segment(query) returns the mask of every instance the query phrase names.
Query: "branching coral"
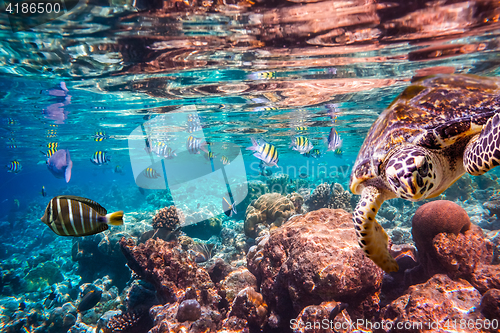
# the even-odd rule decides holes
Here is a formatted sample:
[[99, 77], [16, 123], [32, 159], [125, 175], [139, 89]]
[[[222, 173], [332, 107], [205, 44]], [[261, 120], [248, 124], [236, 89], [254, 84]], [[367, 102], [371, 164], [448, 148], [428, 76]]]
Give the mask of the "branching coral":
[[174, 206], [169, 206], [171, 207], [166, 207], [160, 210], [154, 217], [152, 223], [154, 229], [163, 228], [172, 231], [176, 229], [181, 225], [184, 220], [184, 215], [181, 210], [179, 210]]

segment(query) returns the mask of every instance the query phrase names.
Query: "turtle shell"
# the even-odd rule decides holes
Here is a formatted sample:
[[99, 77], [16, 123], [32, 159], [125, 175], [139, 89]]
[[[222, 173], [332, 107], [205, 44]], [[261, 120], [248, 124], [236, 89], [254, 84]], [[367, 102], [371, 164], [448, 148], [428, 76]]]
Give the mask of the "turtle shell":
[[404, 90], [378, 118], [371, 127], [358, 155], [351, 177], [351, 186], [355, 180], [357, 184], [365, 180], [379, 176], [379, 167], [393, 147], [408, 143], [436, 150], [440, 150], [452, 146], [460, 139], [469, 137], [480, 132], [483, 126], [495, 113], [500, 112], [500, 78], [483, 77], [472, 75], [437, 75], [420, 79]]

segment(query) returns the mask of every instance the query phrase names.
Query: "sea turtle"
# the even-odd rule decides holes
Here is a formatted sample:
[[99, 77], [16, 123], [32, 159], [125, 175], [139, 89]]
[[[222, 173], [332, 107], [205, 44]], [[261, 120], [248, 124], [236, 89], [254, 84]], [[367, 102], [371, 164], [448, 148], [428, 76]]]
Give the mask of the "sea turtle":
[[500, 164], [500, 78], [484, 77], [472, 75], [436, 75], [419, 79], [403, 91], [378, 118], [371, 127], [357, 158], [350, 178], [350, 189], [355, 194], [361, 194], [361, 198], [353, 214], [353, 218], [359, 243], [365, 254], [386, 272], [395, 272], [400, 268], [388, 250], [388, 236], [375, 217], [382, 203], [386, 200], [398, 197], [413, 201], [436, 197], [444, 191], [466, 172], [472, 175], [481, 175]]

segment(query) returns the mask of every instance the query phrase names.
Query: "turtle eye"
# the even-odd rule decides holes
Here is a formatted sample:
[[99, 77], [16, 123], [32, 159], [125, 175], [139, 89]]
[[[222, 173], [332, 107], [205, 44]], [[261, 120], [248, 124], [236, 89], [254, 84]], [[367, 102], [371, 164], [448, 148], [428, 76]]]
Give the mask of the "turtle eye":
[[426, 177], [428, 175], [429, 167], [429, 162], [428, 164], [427, 159], [424, 159], [422, 164], [419, 168], [418, 166], [418, 172], [421, 177]]

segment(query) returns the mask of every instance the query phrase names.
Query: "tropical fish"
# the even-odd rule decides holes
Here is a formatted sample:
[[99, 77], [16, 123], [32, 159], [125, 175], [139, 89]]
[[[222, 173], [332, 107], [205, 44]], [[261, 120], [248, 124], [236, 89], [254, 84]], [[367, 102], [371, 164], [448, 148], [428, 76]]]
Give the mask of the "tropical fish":
[[342, 144], [342, 138], [341, 140], [336, 130], [332, 127], [328, 138], [327, 141], [328, 148], [327, 151], [334, 151], [338, 148], [341, 148]]
[[269, 166], [277, 166], [278, 160], [278, 153], [275, 146], [266, 142], [262, 143], [258, 142], [253, 138], [251, 138], [252, 142], [252, 146], [245, 148], [248, 150], [257, 151], [253, 155], [258, 158], [264, 162]]
[[334, 152], [336, 153], [334, 154], [341, 155], [342, 154], [342, 150], [339, 148], [337, 148]]
[[272, 175], [272, 170], [266, 166], [266, 164], [261, 160], [259, 165], [260, 171], [260, 173], [259, 174], [263, 176], [268, 177]]
[[65, 178], [66, 182], [69, 182], [71, 177], [71, 171], [73, 164], [71, 160], [69, 151], [66, 149], [61, 149], [54, 153], [51, 157], [47, 159], [47, 166], [49, 170], [56, 178]]
[[151, 168], [147, 168], [147, 169], [143, 171], [145, 176], [148, 178], [153, 179], [155, 179], [161, 177], [161, 176], [155, 169]]
[[46, 133], [46, 137], [49, 138], [53, 138], [57, 136], [57, 129], [48, 129]]
[[336, 123], [337, 118], [340, 113], [339, 109], [337, 104], [333, 103], [334, 104], [326, 104], [325, 106], [327, 110], [327, 115], [332, 119], [330, 120], [334, 123]]
[[200, 149], [207, 153], [209, 152], [206, 148], [207, 144], [206, 142], [202, 142], [201, 139], [193, 137], [194, 136], [189, 136], [187, 142], [187, 148], [190, 154], [197, 154], [201, 153], [199, 151]]
[[43, 112], [44, 118], [54, 121], [55, 124], [64, 124], [68, 117], [69, 111], [64, 110], [64, 107], [72, 103], [70, 101], [70, 96], [67, 96], [64, 101], [65, 102], [59, 102], [51, 104], [41, 111]]
[[262, 106], [260, 107], [256, 107], [251, 110], [252, 111], [256, 112], [269, 111], [277, 110], [278, 108], [274, 106]]
[[198, 131], [202, 129], [199, 116], [195, 114], [189, 114], [188, 117], [188, 132], [191, 133]]
[[44, 186], [42, 186], [42, 188], [41, 193], [43, 197], [46, 197], [47, 194]]
[[308, 157], [318, 158], [322, 155], [320, 150], [316, 148], [317, 149], [312, 149], [312, 150], [308, 152], [303, 154], [303, 156]]
[[93, 135], [94, 141], [99, 142], [104, 140], [110, 137], [104, 132], [102, 131], [98, 131]]
[[299, 126], [294, 129], [298, 132], [304, 132], [308, 130], [308, 127], [303, 126]]
[[276, 72], [274, 71], [257, 71], [259, 72], [254, 72], [247, 75], [247, 79], [252, 80], [262, 80], [267, 79], [265, 80], [277, 78], [276, 77]]
[[123, 174], [124, 172], [123, 173], [123, 169], [120, 165], [116, 165], [113, 172], [116, 173]]
[[58, 88], [50, 89], [46, 91], [50, 96], [62, 97], [67, 96], [67, 95], [69, 91], [66, 86], [65, 82], [61, 81], [59, 84], [59, 90]]
[[216, 158], [216, 155], [212, 152], [207, 152], [209, 153], [205, 153], [204, 155], [207, 160], [212, 160]]
[[222, 200], [222, 205], [224, 213], [229, 217], [230, 217], [234, 214], [238, 214], [237, 213], [235, 206], [230, 204], [226, 198], [224, 196]]
[[46, 153], [42, 152], [41, 153], [45, 155], [48, 159], [49, 158], [56, 152], [57, 152], [57, 148], [53, 147], [51, 148], [49, 148]]
[[175, 150], [171, 150], [173, 149], [165, 143], [160, 141], [156, 143], [153, 149], [153, 151], [157, 156], [166, 158], [167, 159], [172, 159], [176, 156]]
[[57, 150], [58, 146], [58, 142], [50, 142], [46, 144], [47, 148], [51, 149], [53, 148]]
[[15, 125], [17, 124], [17, 120], [13, 118], [9, 118], [11, 117], [7, 118], [6, 118], [5, 122], [9, 125]]
[[303, 154], [309, 152], [312, 148], [313, 150], [313, 146], [310, 142], [309, 139], [303, 136], [299, 136], [292, 139], [292, 144], [291, 142], [290, 147], [294, 147], [292, 149], [297, 151]]
[[96, 202], [86, 198], [74, 196], [63, 196], [55, 196], [49, 203], [41, 220], [55, 233], [62, 236], [85, 236], [99, 233], [108, 229], [108, 224], [117, 226], [123, 224], [123, 211], [120, 211], [108, 214], [106, 210]]
[[226, 165], [230, 163], [229, 159], [225, 156], [223, 155], [221, 158], [221, 163], [222, 161], [223, 165]]
[[99, 303], [101, 299], [102, 295], [102, 290], [98, 289], [93, 289], [86, 293], [82, 298], [77, 308], [78, 313], [79, 312], [83, 312], [89, 310]]
[[93, 155], [93, 157], [89, 160], [94, 164], [100, 166], [107, 163], [107, 162], [111, 161], [111, 159], [107, 153], [102, 151], [96, 151]]
[[19, 161], [15, 160], [13, 161], [12, 161], [7, 165], [6, 166], [8, 170], [8, 172], [19, 173], [22, 169], [22, 167]]

